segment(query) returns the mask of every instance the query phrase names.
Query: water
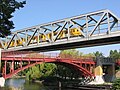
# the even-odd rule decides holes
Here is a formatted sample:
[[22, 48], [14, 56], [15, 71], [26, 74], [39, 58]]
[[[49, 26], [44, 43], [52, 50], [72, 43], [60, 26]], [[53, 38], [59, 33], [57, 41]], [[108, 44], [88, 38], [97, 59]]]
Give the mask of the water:
[[[81, 88], [75, 89], [71, 88], [72, 89], [68, 88], [58, 88], [59, 84], [58, 86], [56, 82], [56, 86], [44, 86], [43, 84], [39, 83], [34, 83], [25, 81], [25, 79], [23, 78], [19, 78], [17, 79], [7, 79], [5, 83], [5, 87], [4, 88], [0, 88], [0, 90], [85, 90], [87, 90], [82, 88], [83, 89], [79, 89]], [[66, 84], [64, 83], [60, 84], [64, 86]], [[110, 90], [108, 89], [103, 89], [106, 90]], [[93, 90], [91, 89], [90, 89], [88, 90]], [[96, 90], [98, 90], [97, 88]]]
[[74, 90], [72, 89], [62, 89], [57, 87], [59, 86], [45, 86], [39, 83], [34, 83], [26, 82], [24, 78], [20, 78], [18, 79], [10, 79], [6, 80], [5, 87], [4, 88], [0, 88], [0, 90]]
[[55, 89], [51, 87], [51, 88], [43, 85], [39, 83], [34, 83], [26, 82], [24, 78], [21, 78], [17, 79], [10, 79], [6, 80], [5, 87], [4, 88], [0, 88], [0, 90], [55, 90]]

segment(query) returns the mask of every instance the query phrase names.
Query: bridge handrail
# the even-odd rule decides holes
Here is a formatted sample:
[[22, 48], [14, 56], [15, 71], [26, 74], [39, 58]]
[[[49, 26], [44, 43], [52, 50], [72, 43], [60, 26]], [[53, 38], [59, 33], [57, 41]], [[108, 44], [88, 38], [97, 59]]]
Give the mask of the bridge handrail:
[[40, 62], [38, 61], [43, 62], [51, 60], [49, 61], [53, 60], [51, 61], [62, 61], [60, 60], [65, 61], [74, 62], [78, 63], [78, 62], [82, 63], [86, 63], [87, 62], [93, 64], [95, 64], [95, 61], [92, 59], [87, 59], [89, 58], [85, 59], [87, 58], [81, 58], [77, 59], [73, 58], [75, 59], [69, 58], [55, 57], [24, 57], [26, 56], [22, 57], [22, 55], [20, 56], [12, 56], [2, 57], [2, 60], [5, 60], [10, 61], [8, 60], [14, 61], [12, 60], [17, 61], [36, 61]]
[[90, 61], [94, 61], [94, 59], [95, 57], [81, 56], [75, 57], [68, 55], [66, 57], [66, 53], [65, 55], [61, 55], [58, 53], [48, 53], [40, 52], [36, 51], [38, 52], [34, 51], [15, 51], [17, 52], [14, 51], [12, 52], [2, 52], [2, 56], [3, 58], [6, 57], [11, 57], [18, 58], [16, 57], [27, 58], [32, 58], [30, 59], [35, 58], [53, 58], [62, 59], [60, 58], [65, 59], [78, 60]]

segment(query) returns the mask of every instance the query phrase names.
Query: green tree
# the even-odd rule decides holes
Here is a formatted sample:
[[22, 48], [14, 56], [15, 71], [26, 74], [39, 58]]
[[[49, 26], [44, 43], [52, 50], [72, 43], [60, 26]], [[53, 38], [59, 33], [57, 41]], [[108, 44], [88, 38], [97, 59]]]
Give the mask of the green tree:
[[43, 69], [42, 67], [40, 71], [42, 72], [43, 77], [46, 77], [51, 76], [55, 74], [55, 69], [57, 68], [55, 64], [51, 63], [45, 63], [40, 65], [43, 65]]
[[109, 57], [114, 59], [115, 60], [119, 59], [120, 57], [120, 52], [119, 52], [116, 50], [111, 50], [109, 56]]
[[89, 54], [84, 54], [83, 57], [86, 58], [91, 58], [95, 57], [94, 53], [87, 53]]
[[14, 28], [14, 24], [13, 21], [9, 20], [13, 17], [12, 12], [13, 14], [16, 10], [17, 9], [23, 8], [25, 6], [23, 5], [27, 3], [25, 1], [19, 2], [15, 0], [0, 0], [0, 37], [4, 37], [7, 36], [11, 34], [11, 31], [10, 30]]
[[[91, 58], [95, 57], [94, 53], [83, 54], [85, 53], [81, 52], [77, 51], [79, 50], [73, 49], [69, 49], [67, 50], [62, 50], [59, 55], [61, 58], [67, 58], [74, 59], [78, 59], [83, 58], [83, 59], [87, 58]], [[100, 52], [99, 54], [101, 54]]]
[[65, 66], [61, 65], [58, 65], [57, 68], [56, 72], [57, 70], [57, 76], [58, 76], [63, 79], [70, 78], [68, 79], [78, 78], [80, 76], [76, 70], [76, 69], [72, 67], [69, 65]]
[[54, 75], [55, 75], [55, 73], [56, 65], [51, 63], [41, 63], [43, 64], [36, 65], [30, 68], [29, 67], [27, 71], [26, 69], [26, 79], [29, 80], [36, 79], [40, 79], [42, 77], [48, 77]]
[[80, 53], [79, 55], [79, 53], [80, 52], [75, 49], [69, 49], [67, 50], [62, 50], [59, 55], [60, 57], [65, 58], [69, 58], [74, 59], [79, 58]]
[[98, 51], [97, 51], [93, 53], [95, 57], [104, 57], [103, 53]]

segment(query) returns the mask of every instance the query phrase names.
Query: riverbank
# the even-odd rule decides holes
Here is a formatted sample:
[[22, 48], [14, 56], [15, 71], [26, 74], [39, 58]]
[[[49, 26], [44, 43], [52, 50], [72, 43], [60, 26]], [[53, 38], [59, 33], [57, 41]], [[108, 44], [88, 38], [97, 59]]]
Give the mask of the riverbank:
[[17, 79], [22, 78], [26, 78], [26, 76], [23, 76], [15, 75], [10, 78], [17, 78], [15, 79], [19, 78]]
[[96, 89], [105, 90], [112, 90], [112, 83], [105, 83], [101, 85], [81, 85], [80, 81], [81, 83], [81, 79], [79, 80], [75, 79], [77, 80], [66, 79], [56, 78], [48, 78], [46, 79], [41, 81], [37, 80], [33, 81], [36, 83], [40, 83], [46, 86], [54, 86], [56, 88], [69, 89], [67, 88], [71, 89], [75, 89], [80, 90], [78, 89], [83, 90], [98, 90]]

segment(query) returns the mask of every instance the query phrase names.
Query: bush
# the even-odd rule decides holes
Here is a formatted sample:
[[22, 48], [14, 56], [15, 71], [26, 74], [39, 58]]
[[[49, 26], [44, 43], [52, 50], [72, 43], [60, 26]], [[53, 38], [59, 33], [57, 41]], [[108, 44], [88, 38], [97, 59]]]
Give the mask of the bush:
[[116, 80], [113, 82], [113, 90], [120, 90], [120, 78]]

